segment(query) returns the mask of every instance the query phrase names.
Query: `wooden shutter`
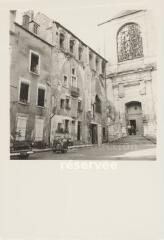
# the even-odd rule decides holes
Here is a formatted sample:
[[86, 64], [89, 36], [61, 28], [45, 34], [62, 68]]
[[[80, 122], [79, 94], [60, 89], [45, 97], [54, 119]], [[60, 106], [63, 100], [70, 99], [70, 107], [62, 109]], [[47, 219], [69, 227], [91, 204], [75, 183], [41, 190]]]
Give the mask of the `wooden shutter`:
[[17, 117], [17, 130], [16, 130], [18, 134], [16, 136], [16, 140], [22, 141], [20, 140], [25, 140], [26, 131], [27, 117]]
[[42, 119], [36, 119], [35, 122], [35, 141], [42, 141], [43, 139], [43, 134], [44, 120]]

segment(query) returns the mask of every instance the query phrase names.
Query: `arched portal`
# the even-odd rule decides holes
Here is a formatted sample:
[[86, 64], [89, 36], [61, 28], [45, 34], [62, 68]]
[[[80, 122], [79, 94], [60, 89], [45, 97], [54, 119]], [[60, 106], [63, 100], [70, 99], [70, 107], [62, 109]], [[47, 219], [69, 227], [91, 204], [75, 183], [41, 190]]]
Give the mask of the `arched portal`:
[[133, 132], [137, 135], [143, 135], [143, 125], [142, 110], [142, 106], [141, 102], [136, 101], [132, 101], [125, 104], [126, 115], [126, 118], [127, 126], [130, 125], [134, 130]]

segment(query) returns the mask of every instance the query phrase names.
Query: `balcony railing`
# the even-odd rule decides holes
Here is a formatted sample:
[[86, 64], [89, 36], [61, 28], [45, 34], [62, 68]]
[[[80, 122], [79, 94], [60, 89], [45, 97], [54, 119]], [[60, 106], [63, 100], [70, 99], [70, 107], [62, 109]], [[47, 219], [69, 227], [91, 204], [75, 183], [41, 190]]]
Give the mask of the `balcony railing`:
[[75, 97], [79, 97], [80, 89], [78, 87], [74, 87], [72, 85], [70, 89], [71, 95], [71, 96]]

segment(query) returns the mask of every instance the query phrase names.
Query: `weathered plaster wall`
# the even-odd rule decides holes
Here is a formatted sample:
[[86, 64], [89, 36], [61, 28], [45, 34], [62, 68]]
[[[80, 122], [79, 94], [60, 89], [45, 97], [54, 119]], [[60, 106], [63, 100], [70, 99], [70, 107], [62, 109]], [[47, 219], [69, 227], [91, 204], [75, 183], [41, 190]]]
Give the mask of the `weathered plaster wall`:
[[[51, 72], [51, 47], [39, 39], [34, 37], [25, 30], [16, 25], [15, 26], [15, 31], [11, 37], [12, 52], [10, 73], [11, 93], [11, 133], [14, 134], [16, 127], [16, 119], [17, 113], [22, 113], [28, 115], [27, 128], [28, 129], [26, 138], [30, 139], [34, 136], [35, 126], [35, 117], [39, 116], [44, 119], [44, 140], [48, 141], [49, 130], [47, 126], [49, 125], [50, 103], [50, 94], [51, 88], [50, 90]], [[29, 92], [30, 96], [29, 103], [23, 104], [19, 102], [19, 82], [21, 78], [28, 80], [30, 83], [30, 88]], [[39, 54], [40, 58], [40, 75], [35, 75], [29, 71], [29, 66], [30, 50], [33, 50]], [[42, 84], [45, 86], [46, 90], [45, 107], [43, 108], [37, 106], [37, 90], [38, 84]]]

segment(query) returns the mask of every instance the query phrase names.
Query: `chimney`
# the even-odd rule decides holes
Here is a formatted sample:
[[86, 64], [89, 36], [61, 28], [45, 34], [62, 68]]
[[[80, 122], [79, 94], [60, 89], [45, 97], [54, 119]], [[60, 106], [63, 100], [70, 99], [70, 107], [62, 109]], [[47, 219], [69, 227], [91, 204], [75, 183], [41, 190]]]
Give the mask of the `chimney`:
[[14, 32], [15, 30], [15, 25], [14, 25], [16, 18], [16, 10], [10, 10], [10, 31]]
[[23, 21], [22, 26], [27, 29], [29, 29], [29, 24], [31, 20], [33, 20], [34, 15], [34, 11], [33, 10], [29, 10], [29, 11], [24, 12], [23, 17]]

